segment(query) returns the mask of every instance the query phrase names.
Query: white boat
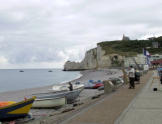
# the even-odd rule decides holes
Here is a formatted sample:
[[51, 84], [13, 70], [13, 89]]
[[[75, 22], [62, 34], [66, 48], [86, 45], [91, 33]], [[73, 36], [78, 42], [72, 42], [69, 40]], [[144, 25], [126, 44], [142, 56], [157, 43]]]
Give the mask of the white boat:
[[54, 98], [52, 99], [56, 98], [65, 97], [67, 101], [67, 103], [73, 103], [75, 99], [79, 96], [79, 94], [83, 91], [84, 87], [81, 87], [81, 88], [73, 90], [74, 91], [64, 91], [54, 92], [42, 93], [34, 94], [37, 98], [38, 99]]
[[64, 97], [59, 97], [61, 98], [57, 97], [59, 98], [46, 98], [36, 99], [33, 104], [32, 107], [33, 108], [55, 108], [60, 107], [66, 104], [66, 98]]
[[[62, 85], [54, 85], [52, 88], [52, 89], [54, 92], [61, 91], [69, 91], [69, 84], [66, 84]], [[79, 84], [75, 83], [74, 85], [73, 83], [73, 87], [74, 91], [75, 89], [79, 89], [85, 86], [83, 85], [85, 84]]]

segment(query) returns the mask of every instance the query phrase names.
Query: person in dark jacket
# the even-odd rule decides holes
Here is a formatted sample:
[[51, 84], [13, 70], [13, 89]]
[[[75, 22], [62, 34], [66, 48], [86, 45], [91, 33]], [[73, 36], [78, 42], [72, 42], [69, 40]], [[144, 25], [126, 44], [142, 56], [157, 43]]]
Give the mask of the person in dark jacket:
[[162, 85], [162, 72], [161, 70], [159, 74], [160, 78], [160, 82]]
[[131, 67], [130, 65], [129, 73], [128, 74], [129, 78], [129, 82], [130, 86], [129, 84], [129, 89], [133, 88], [134, 90], [135, 88], [134, 82], [135, 80], [135, 70], [132, 65]]
[[136, 68], [135, 71], [135, 82], [136, 80], [139, 85], [140, 82], [140, 73]]
[[71, 82], [69, 82], [69, 90], [72, 91], [73, 91], [73, 86]]

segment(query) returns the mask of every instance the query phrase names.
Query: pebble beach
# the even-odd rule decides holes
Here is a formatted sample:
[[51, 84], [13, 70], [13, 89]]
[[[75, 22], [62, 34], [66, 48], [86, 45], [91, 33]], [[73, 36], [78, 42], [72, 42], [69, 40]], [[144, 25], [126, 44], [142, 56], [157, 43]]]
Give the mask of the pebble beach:
[[[110, 78], [116, 77], [120, 77], [122, 76], [122, 72], [121, 70], [113, 69], [107, 69], [103, 70], [88, 70], [80, 72], [83, 75], [77, 79], [70, 81], [73, 83], [78, 82], [85, 83], [89, 81], [89, 80], [93, 80], [95, 81], [99, 80], [103, 81], [104, 80], [108, 80]], [[28, 97], [33, 95], [31, 94], [34, 94], [48, 92], [52, 91], [52, 86], [54, 85], [49, 85], [51, 86], [46, 86], [42, 87], [32, 88], [20, 90], [14, 91], [9, 91], [0, 93], [0, 100], [3, 101], [19, 101], [23, 99], [25, 98], [23, 97]], [[86, 91], [85, 92], [87, 92], [89, 93], [85, 93], [86, 94], [90, 94], [89, 91], [84, 90]], [[84, 94], [84, 92], [85, 91], [81, 92]]]
[[[93, 80], [95, 81], [100, 80], [102, 81], [107, 80], [111, 78], [115, 78], [122, 77], [123, 75], [122, 71], [117, 69], [105, 69], [103, 70], [90, 70], [82, 71], [80, 72], [82, 76], [77, 79], [70, 81], [73, 83], [78, 82], [85, 83], [89, 81], [89, 80]], [[53, 84], [49, 86], [41, 87], [27, 89], [15, 91], [11, 91], [5, 92], [0, 93], [0, 100], [3, 101], [21, 101], [25, 97], [29, 98], [28, 97], [32, 96], [32, 94], [42, 93], [46, 92], [50, 92], [52, 89]], [[41, 121], [44, 117], [57, 114], [66, 109], [72, 108], [72, 105], [66, 105], [66, 106], [58, 110], [52, 109], [31, 109], [30, 113], [35, 118]], [[80, 94], [79, 98], [76, 100], [78, 100], [80, 104], [87, 103], [83, 106], [88, 106], [91, 102], [95, 102], [90, 99], [94, 96], [96, 96], [104, 93], [104, 91], [99, 91], [96, 89], [84, 89]], [[31, 121], [30, 123], [36, 123], [35, 121]], [[55, 116], [56, 118], [59, 116]], [[57, 123], [57, 118], [56, 121]]]

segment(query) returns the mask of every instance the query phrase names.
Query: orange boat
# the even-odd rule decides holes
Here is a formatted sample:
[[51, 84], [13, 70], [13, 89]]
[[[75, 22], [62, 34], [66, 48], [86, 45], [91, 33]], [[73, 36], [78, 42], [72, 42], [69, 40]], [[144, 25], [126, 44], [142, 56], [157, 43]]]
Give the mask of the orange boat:
[[0, 103], [0, 108], [3, 107], [16, 103], [17, 102], [11, 101], [3, 101], [1, 102]]

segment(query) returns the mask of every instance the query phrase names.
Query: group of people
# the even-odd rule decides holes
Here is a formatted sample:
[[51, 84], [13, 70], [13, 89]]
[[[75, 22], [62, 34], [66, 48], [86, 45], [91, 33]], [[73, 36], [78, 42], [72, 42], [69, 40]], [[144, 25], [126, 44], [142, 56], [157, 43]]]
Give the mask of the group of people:
[[135, 89], [135, 81], [138, 81], [136, 82], [140, 83], [140, 72], [139, 74], [138, 70], [134, 69], [133, 66], [130, 66], [130, 69], [128, 74], [129, 78], [129, 89]]

